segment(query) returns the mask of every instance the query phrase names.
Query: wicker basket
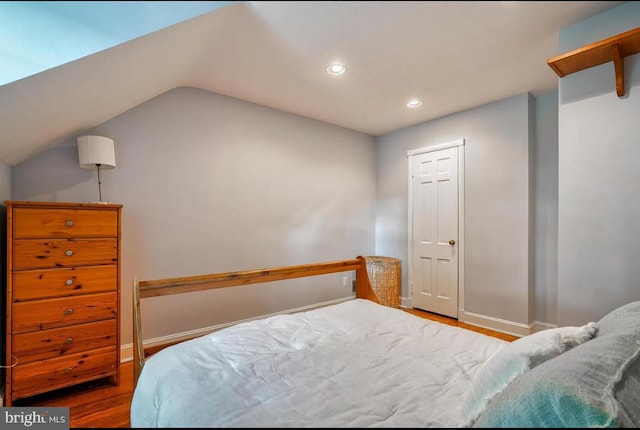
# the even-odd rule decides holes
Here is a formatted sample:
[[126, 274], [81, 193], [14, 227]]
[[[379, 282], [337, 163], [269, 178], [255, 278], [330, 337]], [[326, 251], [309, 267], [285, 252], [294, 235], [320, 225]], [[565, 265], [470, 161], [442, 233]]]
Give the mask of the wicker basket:
[[391, 307], [399, 308], [399, 302], [401, 279], [400, 260], [392, 257], [372, 256], [365, 257], [368, 274], [372, 288], [381, 304]]

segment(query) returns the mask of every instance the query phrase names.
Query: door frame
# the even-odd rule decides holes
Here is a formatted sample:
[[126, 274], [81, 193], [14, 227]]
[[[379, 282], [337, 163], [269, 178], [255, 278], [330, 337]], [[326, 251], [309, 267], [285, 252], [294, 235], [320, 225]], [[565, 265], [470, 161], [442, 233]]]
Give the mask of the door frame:
[[413, 289], [414, 285], [413, 272], [413, 204], [412, 157], [416, 155], [457, 147], [458, 149], [458, 261], [458, 294], [457, 317], [459, 321], [464, 314], [464, 246], [465, 242], [464, 237], [464, 185], [465, 181], [464, 168], [465, 164], [464, 159], [465, 139], [461, 138], [456, 140], [407, 151], [408, 169], [408, 282], [408, 307], [413, 309]]

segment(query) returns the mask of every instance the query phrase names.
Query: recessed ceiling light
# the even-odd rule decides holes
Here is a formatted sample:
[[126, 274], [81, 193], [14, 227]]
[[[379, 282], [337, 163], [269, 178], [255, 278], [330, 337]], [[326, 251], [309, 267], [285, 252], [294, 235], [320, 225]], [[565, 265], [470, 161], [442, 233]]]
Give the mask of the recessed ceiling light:
[[422, 105], [423, 103], [421, 100], [417, 99], [410, 99], [406, 104], [407, 107], [412, 108], [416, 108]]
[[339, 75], [344, 73], [346, 69], [345, 65], [339, 63], [336, 63], [332, 64], [326, 68], [327, 73], [334, 75]]

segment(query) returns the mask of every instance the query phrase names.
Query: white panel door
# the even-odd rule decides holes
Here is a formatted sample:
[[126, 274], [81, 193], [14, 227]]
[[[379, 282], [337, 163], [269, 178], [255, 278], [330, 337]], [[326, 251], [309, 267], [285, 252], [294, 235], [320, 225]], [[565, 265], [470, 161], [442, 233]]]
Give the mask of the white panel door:
[[457, 318], [458, 298], [458, 148], [455, 147], [413, 155], [411, 163], [412, 235], [411, 242], [413, 259], [410, 277], [413, 281], [412, 294], [413, 307], [452, 317]]

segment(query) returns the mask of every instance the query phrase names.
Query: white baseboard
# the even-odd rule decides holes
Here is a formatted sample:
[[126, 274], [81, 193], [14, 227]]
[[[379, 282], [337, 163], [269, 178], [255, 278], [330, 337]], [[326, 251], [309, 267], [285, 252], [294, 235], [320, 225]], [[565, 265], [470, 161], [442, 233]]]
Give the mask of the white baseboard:
[[400, 307], [403, 308], [411, 309], [413, 308], [412, 301], [410, 298], [400, 296]]
[[[544, 322], [536, 321], [529, 324], [524, 324], [498, 318], [474, 313], [459, 309], [458, 312], [460, 322], [495, 331], [520, 337], [547, 329], [557, 327], [557, 325]], [[413, 309], [411, 298], [400, 297], [401, 301], [400, 308]]]
[[130, 343], [121, 346], [121, 353], [120, 351], [121, 363], [123, 363], [128, 362], [133, 360], [133, 345], [134, 344]]
[[531, 326], [528, 324], [524, 324], [484, 315], [473, 313], [468, 311], [464, 311], [460, 313], [463, 316], [459, 320], [464, 323], [480, 327], [485, 328], [519, 337], [525, 336], [531, 333]]
[[557, 325], [538, 321], [534, 321], [534, 322], [530, 324], [530, 333], [535, 333], [546, 329], [557, 328]]
[[[470, 312], [466, 312], [462, 309], [458, 309], [458, 321], [475, 326], [489, 329], [503, 333], [520, 337], [531, 333], [531, 329], [529, 325], [517, 323], [493, 317], [477, 314]], [[409, 298], [400, 296], [401, 301], [400, 306], [402, 308], [413, 309], [412, 300]], [[537, 323], [541, 325], [545, 323]]]
[[461, 311], [460, 314], [464, 317], [459, 321], [472, 325], [520, 337], [535, 333], [546, 329], [558, 327], [556, 325], [539, 321], [535, 321], [529, 324], [524, 324], [488, 316], [465, 311]]
[[[220, 324], [188, 331], [150, 339], [143, 341], [143, 348], [152, 347], [174, 342], [178, 342], [207, 334], [228, 327], [241, 323], [273, 316], [293, 313], [315, 309], [335, 304], [354, 299], [354, 295], [353, 296], [337, 299], [296, 308], [269, 314], [254, 317], [232, 322]], [[121, 363], [127, 362], [133, 360], [133, 343], [129, 343], [121, 346]]]

